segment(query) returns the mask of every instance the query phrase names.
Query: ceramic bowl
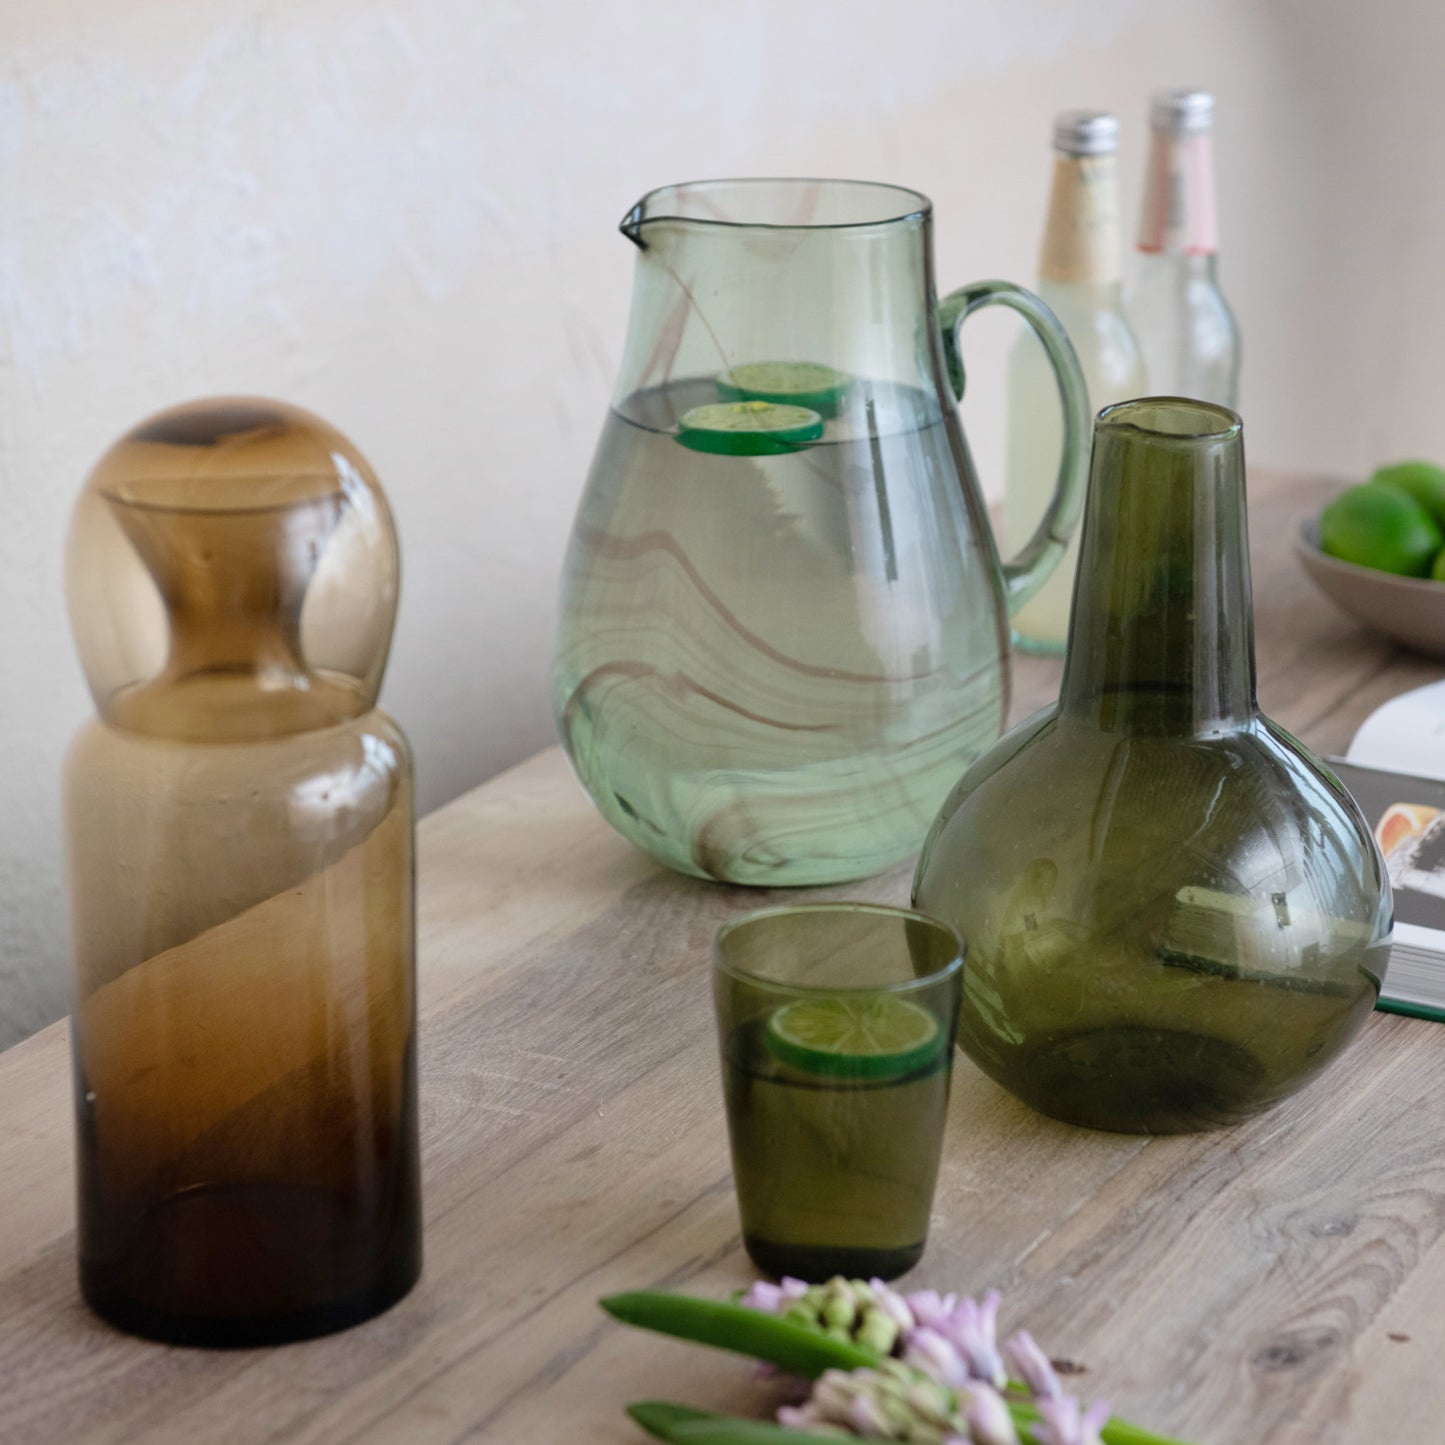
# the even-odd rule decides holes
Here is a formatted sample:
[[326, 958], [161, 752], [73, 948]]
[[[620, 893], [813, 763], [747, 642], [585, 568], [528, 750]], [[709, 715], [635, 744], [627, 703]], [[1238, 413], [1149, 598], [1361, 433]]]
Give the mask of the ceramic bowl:
[[1318, 519], [1310, 518], [1303, 523], [1295, 546], [1302, 564], [1313, 581], [1338, 607], [1361, 622], [1407, 646], [1434, 657], [1445, 658], [1445, 582], [1403, 577], [1329, 557], [1320, 549]]

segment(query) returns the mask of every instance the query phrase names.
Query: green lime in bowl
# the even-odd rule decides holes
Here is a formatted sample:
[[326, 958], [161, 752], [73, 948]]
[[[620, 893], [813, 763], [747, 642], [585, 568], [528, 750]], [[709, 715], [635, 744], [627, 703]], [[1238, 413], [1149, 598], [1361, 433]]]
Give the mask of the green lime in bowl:
[[690, 409], [680, 419], [677, 441], [691, 450], [731, 456], [756, 456], [796, 451], [821, 438], [824, 430], [824, 420], [817, 411], [797, 405], [781, 405], [759, 400], [704, 405]]
[[1445, 541], [1440, 525], [1410, 493], [1389, 482], [1373, 481], [1348, 488], [1323, 508], [1319, 525], [1321, 548], [1329, 557], [1405, 577], [1427, 577]]
[[1383, 484], [1395, 487], [1407, 493], [1431, 516], [1438, 526], [1445, 530], [1445, 469], [1427, 461], [1410, 460], [1379, 468], [1370, 479], [1370, 484]]
[[848, 374], [826, 365], [813, 362], [764, 361], [736, 366], [720, 374], [716, 381], [719, 394], [730, 401], [759, 401], [807, 408], [826, 418], [837, 416], [853, 379]]
[[[1363, 504], [1352, 502], [1333, 516], [1335, 546], [1353, 546], [1359, 555], [1372, 559], [1366, 564], [1331, 554], [1323, 545], [1323, 515], [1313, 515], [1302, 520], [1296, 546], [1297, 557], [1313, 582], [1340, 609], [1368, 627], [1428, 656], [1445, 658], [1445, 548], [1430, 556], [1419, 516], [1386, 502], [1381, 508], [1373, 491]], [[1410, 519], [1406, 534], [1421, 539], [1405, 553], [1412, 565], [1423, 565], [1422, 575], [1400, 575], [1378, 568], [1380, 557], [1393, 558], [1399, 539], [1382, 549], [1381, 541], [1391, 542], [1389, 519]], [[1370, 491], [1369, 486], [1350, 490]]]
[[779, 1061], [808, 1074], [859, 1079], [895, 1079], [922, 1069], [937, 1060], [943, 1042], [939, 1022], [929, 1009], [890, 993], [839, 994], [799, 999], [776, 1010], [768, 1020], [766, 1035], [768, 1049]]

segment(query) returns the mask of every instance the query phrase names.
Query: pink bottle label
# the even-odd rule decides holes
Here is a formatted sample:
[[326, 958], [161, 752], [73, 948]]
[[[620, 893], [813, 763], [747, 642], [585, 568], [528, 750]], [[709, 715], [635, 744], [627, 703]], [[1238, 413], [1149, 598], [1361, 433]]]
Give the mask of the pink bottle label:
[[1212, 140], [1209, 134], [1175, 136], [1154, 133], [1146, 182], [1138, 245], [1140, 252], [1197, 255], [1215, 254], [1218, 247]]

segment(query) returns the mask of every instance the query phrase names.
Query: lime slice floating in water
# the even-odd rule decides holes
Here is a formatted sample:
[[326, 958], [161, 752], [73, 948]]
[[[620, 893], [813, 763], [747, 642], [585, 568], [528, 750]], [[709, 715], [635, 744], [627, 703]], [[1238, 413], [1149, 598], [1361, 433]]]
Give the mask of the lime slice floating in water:
[[765, 401], [751, 400], [700, 406], [687, 411], [681, 418], [677, 441], [695, 451], [737, 456], [762, 455], [794, 451], [823, 436], [824, 422], [817, 411], [794, 405], [776, 405]]
[[849, 375], [829, 366], [812, 362], [758, 362], [736, 366], [718, 376], [716, 383], [721, 396], [733, 400], [754, 400], [808, 408], [827, 418], [836, 415], [852, 380]]
[[941, 1043], [939, 1022], [931, 1012], [917, 1004], [889, 993], [807, 997], [778, 1008], [768, 1020], [766, 1035], [769, 1048], [778, 1060], [811, 1074], [861, 1078], [897, 1077], [926, 1065], [938, 1055]]

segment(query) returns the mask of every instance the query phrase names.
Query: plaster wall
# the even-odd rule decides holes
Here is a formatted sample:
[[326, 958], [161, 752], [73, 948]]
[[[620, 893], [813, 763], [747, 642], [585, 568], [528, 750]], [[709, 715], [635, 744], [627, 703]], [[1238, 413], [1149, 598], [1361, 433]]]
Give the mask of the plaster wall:
[[[1108, 106], [1123, 116], [1124, 215], [1136, 215], [1149, 88], [1188, 81], [1218, 93], [1225, 282], [1246, 333], [1245, 409], [1252, 460], [1352, 473], [1396, 452], [1445, 453], [1434, 258], [1445, 229], [1445, 194], [1432, 173], [1445, 121], [1430, 99], [1443, 21], [1414, 1], [1360, 16], [1343, 0], [973, 0], [733, 0], [613, 0], [596, 4], [469, 0], [9, 0], [0, 14], [0, 696], [0, 1045], [55, 1018], [65, 1008], [66, 964], [57, 782], [65, 740], [90, 709], [65, 624], [60, 562], [69, 507], [84, 474], [108, 442], [142, 416], [182, 398], [230, 391], [279, 395], [319, 411], [354, 437], [389, 488], [404, 540], [403, 606], [384, 700], [415, 740], [423, 808], [437, 805], [552, 740], [545, 685], [560, 555], [623, 341], [632, 253], [615, 224], [640, 193], [666, 181], [726, 174], [832, 174], [901, 181], [934, 197], [941, 289], [991, 274], [1030, 279], [1044, 212], [1051, 114], [1064, 106]], [[989, 485], [1001, 478], [1002, 362], [1015, 322], [993, 315], [970, 324], [967, 428]]]

